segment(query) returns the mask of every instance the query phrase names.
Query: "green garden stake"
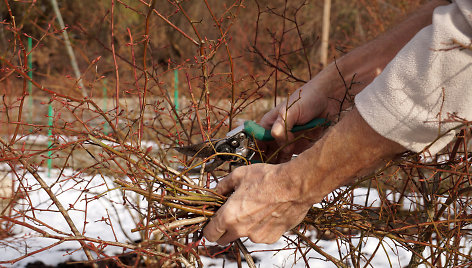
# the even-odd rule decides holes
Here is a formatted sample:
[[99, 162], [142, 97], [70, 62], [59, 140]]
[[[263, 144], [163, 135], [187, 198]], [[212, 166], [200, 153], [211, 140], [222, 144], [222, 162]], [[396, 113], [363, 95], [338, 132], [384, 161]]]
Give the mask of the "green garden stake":
[[[179, 101], [178, 96], [179, 98], [178, 89], [178, 70], [176, 69], [174, 69], [174, 99], [175, 115], [175, 119], [178, 120], [179, 106]], [[177, 141], [176, 139], [177, 145], [179, 142], [179, 133], [177, 129], [176, 128], [176, 133]]]
[[[32, 83], [29, 79], [27, 82], [28, 92], [29, 96], [28, 97], [28, 104], [29, 108], [28, 119], [28, 124], [32, 125], [33, 111], [33, 104], [32, 87]], [[31, 81], [33, 77], [32, 66], [32, 38], [28, 36], [28, 53], [29, 53], [27, 58], [28, 64], [28, 75], [31, 79]], [[32, 126], [30, 126], [28, 131], [32, 132], [33, 130]]]
[[49, 179], [51, 177], [52, 161], [51, 157], [52, 155], [51, 146], [52, 148], [52, 132], [53, 116], [53, 112], [52, 103], [50, 102], [48, 106], [48, 157], [47, 161], [48, 171], [48, 175]]

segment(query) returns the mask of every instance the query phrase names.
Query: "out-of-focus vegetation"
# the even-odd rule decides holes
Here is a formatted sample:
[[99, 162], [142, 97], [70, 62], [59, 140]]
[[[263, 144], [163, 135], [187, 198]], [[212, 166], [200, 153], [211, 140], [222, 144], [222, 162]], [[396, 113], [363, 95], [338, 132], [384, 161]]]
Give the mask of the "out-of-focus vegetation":
[[[149, 32], [145, 36], [147, 2], [135, 0], [114, 1], [114, 24], [113, 39], [111, 32], [111, 1], [84, 0], [80, 1], [59, 1], [60, 9], [87, 85], [91, 87], [97, 87], [95, 79], [102, 76], [113, 80], [114, 70], [111, 43], [112, 39], [116, 49], [117, 63], [120, 67], [120, 78], [127, 84], [134, 84], [133, 65], [141, 69], [143, 65], [144, 41], [149, 43], [147, 62], [149, 71], [163, 83], [168, 84], [173, 80], [166, 74], [174, 68], [191, 70], [196, 58], [200, 55], [199, 48], [181, 33], [169, 25], [166, 19], [196, 41], [200, 38], [208, 44], [222, 47], [208, 59], [210, 71], [214, 73], [228, 72], [228, 61], [224, 45], [218, 42], [222, 35], [204, 4], [199, 1], [179, 1], [187, 16], [179, 12], [179, 7], [172, 1], [156, 1], [155, 7], [163, 17], [153, 14], [149, 20]], [[235, 81], [262, 80], [267, 79], [273, 67], [267, 65], [263, 58], [254, 51], [254, 47], [268, 59], [278, 63], [282, 69], [290, 71], [296, 77], [306, 81], [320, 70], [318, 55], [323, 1], [241, 1], [239, 7], [226, 11], [233, 1], [209, 1], [214, 13], [221, 21], [222, 28], [229, 30], [224, 35], [234, 60]], [[27, 35], [34, 39], [33, 70], [37, 80], [67, 92], [72, 82], [62, 78], [72, 72], [58, 24], [49, 1], [10, 1], [11, 14], [6, 5], [0, 5], [0, 19], [3, 23], [0, 33], [0, 50], [7, 58], [20, 51], [10, 48], [19, 41], [25, 47]], [[339, 57], [353, 48], [378, 35], [420, 4], [421, 0], [401, 1], [380, 1], [376, 0], [346, 1], [336, 0], [332, 5], [330, 43], [330, 58]], [[284, 83], [288, 78], [282, 74], [278, 76], [277, 90], [283, 93], [294, 90], [300, 83]], [[274, 79], [269, 79], [262, 92], [268, 97], [275, 89]], [[240, 92], [252, 87], [251, 83], [239, 82], [236, 90]], [[213, 88], [220, 89], [219, 76], [210, 76]], [[229, 97], [228, 90], [214, 90], [225, 97]], [[13, 15], [16, 29], [9, 30]], [[98, 57], [100, 61], [91, 68], [90, 64]], [[99, 96], [102, 92], [97, 90], [92, 95]]]

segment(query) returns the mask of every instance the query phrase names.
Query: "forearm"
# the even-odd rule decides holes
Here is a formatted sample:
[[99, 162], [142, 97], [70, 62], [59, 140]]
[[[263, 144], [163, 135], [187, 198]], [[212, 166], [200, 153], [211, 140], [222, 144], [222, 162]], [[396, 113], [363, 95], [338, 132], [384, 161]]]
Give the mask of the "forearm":
[[[291, 161], [285, 164], [289, 173], [293, 175], [293, 179], [296, 180], [295, 184], [299, 186], [309, 202], [313, 203], [318, 202], [326, 195], [338, 187], [346, 184], [358, 177], [365, 174], [394, 157], [405, 150], [402, 146], [381, 136], [372, 129], [362, 118], [356, 108], [347, 114], [338, 124], [333, 127], [317, 142], [310, 148]], [[307, 170], [313, 171], [307, 174]]]
[[[361, 82], [352, 88], [350, 94], [354, 95], [359, 92], [374, 79], [395, 56], [402, 47], [418, 32], [432, 22], [432, 13], [437, 6], [449, 4], [449, 1], [439, 0], [433, 0], [424, 5], [392, 29], [362, 46], [357, 48], [340, 58], [336, 60], [336, 64], [347, 83], [349, 83], [355, 74], [355, 82]], [[343, 82], [339, 74], [334, 62], [332, 62], [312, 80], [307, 83], [306, 88], [314, 89], [318, 88], [328, 96], [340, 100], [344, 95], [346, 90]]]
[[336, 125], [331, 128], [326, 135], [313, 146], [293, 160], [280, 165], [258, 164], [239, 167], [219, 182], [216, 191], [223, 195], [232, 193], [228, 200], [216, 213], [204, 230], [205, 237], [210, 241], [216, 241], [220, 244], [224, 245], [240, 237], [246, 236], [255, 243], [275, 243], [283, 233], [297, 225], [301, 221], [313, 204], [321, 201], [323, 197], [339, 186], [347, 183], [357, 176], [375, 167], [383, 160], [388, 160], [404, 150], [400, 145], [386, 139], [374, 132], [361, 117], [355, 108], [350, 112]]

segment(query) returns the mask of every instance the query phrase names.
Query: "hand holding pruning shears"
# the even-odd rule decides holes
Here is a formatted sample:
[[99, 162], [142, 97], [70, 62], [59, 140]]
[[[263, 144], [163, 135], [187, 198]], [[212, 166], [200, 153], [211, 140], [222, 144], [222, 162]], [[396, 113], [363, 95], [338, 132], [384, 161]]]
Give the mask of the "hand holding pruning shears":
[[[271, 131], [264, 128], [253, 121], [245, 121], [244, 124], [227, 133], [225, 138], [177, 148], [176, 150], [188, 156], [204, 158], [210, 157], [214, 155], [214, 160], [205, 167], [206, 172], [212, 171], [227, 161], [232, 161], [233, 164], [241, 165], [247, 163], [251, 163], [262, 162], [259, 160], [252, 160], [258, 158], [257, 155], [258, 148], [256, 142], [261, 141], [267, 142], [270, 141], [274, 141], [274, 137], [271, 135]], [[294, 133], [327, 125], [326, 120], [321, 118], [316, 118], [303, 125], [297, 125], [290, 131]]]

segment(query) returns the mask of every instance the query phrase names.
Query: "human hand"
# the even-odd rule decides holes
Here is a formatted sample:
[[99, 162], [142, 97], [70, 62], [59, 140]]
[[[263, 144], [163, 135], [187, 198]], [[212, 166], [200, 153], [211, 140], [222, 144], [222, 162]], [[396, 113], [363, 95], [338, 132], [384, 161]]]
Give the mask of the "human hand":
[[[302, 125], [317, 117], [322, 118], [337, 114], [339, 105], [335, 100], [316, 85], [316, 78], [294, 92], [287, 101], [282, 102], [262, 117], [260, 125], [267, 129], [271, 129], [271, 133], [277, 142], [273, 143], [264, 143], [261, 147], [267, 156], [269, 156], [280, 148], [282, 148], [279, 152], [275, 160], [269, 161], [272, 163], [280, 163], [290, 160], [293, 153], [299, 154], [312, 145], [314, 141], [320, 138], [323, 128], [316, 128], [311, 131], [305, 131], [295, 134], [289, 131], [296, 125]], [[302, 134], [309, 139], [300, 139], [293, 143], [296, 135]]]
[[222, 245], [227, 244], [241, 237], [247, 237], [255, 243], [274, 243], [288, 230], [294, 227], [302, 221], [307, 212], [314, 202], [319, 200], [312, 201], [307, 197], [313, 195], [304, 185], [301, 178], [292, 174], [286, 164], [273, 165], [267, 164], [254, 164], [254, 165], [239, 167], [218, 183], [216, 191], [222, 195], [232, 194], [226, 202], [216, 213], [204, 230], [204, 234], [207, 239]]

